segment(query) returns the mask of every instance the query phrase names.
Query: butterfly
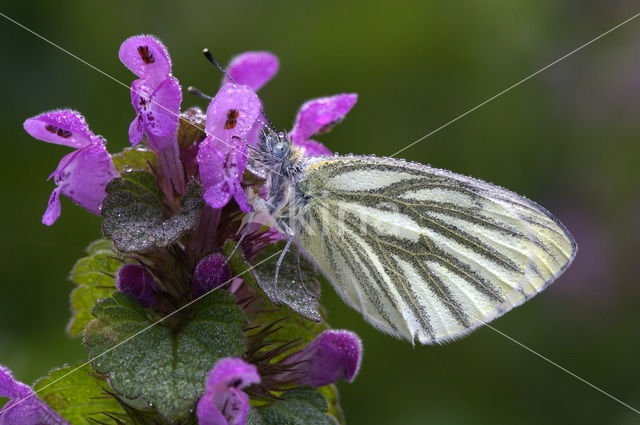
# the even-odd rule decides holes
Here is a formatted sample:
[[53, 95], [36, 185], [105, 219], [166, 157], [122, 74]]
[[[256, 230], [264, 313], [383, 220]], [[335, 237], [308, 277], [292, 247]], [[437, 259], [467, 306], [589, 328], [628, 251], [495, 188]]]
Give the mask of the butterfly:
[[360, 312], [367, 321], [380, 330], [403, 339], [424, 344], [441, 343], [463, 336], [524, 302], [543, 290], [565, 271], [576, 255], [577, 245], [563, 224], [540, 205], [511, 191], [480, 180], [424, 165], [385, 157], [348, 155], [305, 157], [303, 149], [294, 146], [286, 134], [267, 129], [252, 155], [253, 171], [266, 180], [267, 198], [255, 197], [253, 203], [254, 211], [267, 213], [274, 227], [287, 237], [287, 244], [279, 259], [279, 265], [292, 242], [319, 269], [347, 304]]

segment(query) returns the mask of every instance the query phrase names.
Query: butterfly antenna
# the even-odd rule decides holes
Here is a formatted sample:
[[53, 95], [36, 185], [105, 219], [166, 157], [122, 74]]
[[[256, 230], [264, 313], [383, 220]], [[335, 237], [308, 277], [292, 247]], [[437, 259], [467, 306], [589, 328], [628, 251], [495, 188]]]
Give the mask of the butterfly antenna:
[[192, 86], [189, 86], [187, 90], [188, 93], [196, 96], [202, 98], [209, 100], [211, 100], [214, 98], [211, 96], [207, 95], [198, 89]]
[[237, 85], [238, 84], [228, 73], [224, 68], [219, 65], [219, 64], [215, 59], [209, 49], [205, 48], [204, 47], [203, 52], [203, 53], [205, 57], [210, 62], [220, 71], [230, 80], [235, 84]]
[[266, 124], [259, 120], [259, 121], [264, 127], [270, 127], [273, 131], [277, 131], [276, 127], [275, 126], [268, 116], [266, 114], [262, 108], [260, 110], [262, 114], [267, 121], [269, 125], [269, 126], [266, 125]]

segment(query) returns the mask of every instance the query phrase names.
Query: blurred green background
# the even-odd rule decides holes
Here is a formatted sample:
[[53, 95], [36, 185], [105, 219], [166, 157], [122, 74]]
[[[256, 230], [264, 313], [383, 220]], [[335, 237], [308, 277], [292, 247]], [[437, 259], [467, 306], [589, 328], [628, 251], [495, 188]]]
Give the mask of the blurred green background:
[[[321, 139], [333, 151], [389, 155], [640, 11], [637, 1], [484, 0], [480, 1], [324, 1], [320, 2], [178, 1], [131, 2], [3, 1], [0, 10], [128, 85], [134, 77], [116, 58], [120, 43], [131, 34], [154, 33], [165, 42], [173, 58], [174, 72], [184, 87], [192, 85], [213, 94], [222, 76], [202, 58], [201, 49], [208, 46], [222, 63], [244, 50], [269, 49], [281, 58], [281, 73], [259, 93], [274, 124], [289, 129], [299, 105], [310, 98], [342, 92], [358, 92], [360, 100], [345, 122]], [[573, 267], [545, 293], [493, 323], [496, 328], [635, 407], [640, 408], [639, 284], [640, 262], [640, 17], [401, 154], [407, 158], [491, 181], [531, 197], [555, 213], [576, 236], [580, 249]], [[1, 65], [0, 131], [3, 139], [0, 238], [2, 243], [0, 309], [0, 361], [29, 383], [53, 367], [86, 358], [79, 340], [67, 338], [64, 328], [69, 317], [68, 295], [73, 286], [65, 278], [86, 245], [100, 236], [99, 219], [64, 199], [62, 217], [50, 229], [39, 223], [54, 183], [44, 181], [67, 149], [33, 140], [21, 129], [24, 118], [58, 107], [72, 107], [84, 113], [93, 131], [106, 137], [113, 153], [128, 145], [127, 130], [133, 115], [128, 90], [0, 17]], [[486, 327], [448, 346], [415, 347], [377, 332], [341, 302], [329, 286], [323, 293], [333, 327], [353, 329], [361, 335], [365, 349], [361, 373], [353, 384], [340, 384], [342, 400], [349, 424], [449, 424], [539, 423], [636, 424], [638, 415]], [[205, 104], [187, 94], [182, 105]]]

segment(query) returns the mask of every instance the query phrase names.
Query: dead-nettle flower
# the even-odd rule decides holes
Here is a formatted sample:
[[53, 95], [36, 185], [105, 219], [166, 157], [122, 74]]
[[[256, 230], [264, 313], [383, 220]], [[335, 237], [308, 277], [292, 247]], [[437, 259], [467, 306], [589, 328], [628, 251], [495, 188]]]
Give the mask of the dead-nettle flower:
[[200, 425], [245, 425], [250, 408], [248, 395], [241, 390], [246, 387], [260, 382], [260, 377], [256, 367], [238, 358], [224, 358], [219, 360], [209, 374], [204, 395], [199, 400], [196, 411]]
[[255, 145], [266, 120], [262, 114], [262, 103], [255, 92], [264, 86], [277, 72], [279, 65], [277, 58], [268, 52], [247, 52], [232, 59], [228, 68], [228, 75], [232, 78], [224, 77], [222, 86], [211, 101], [207, 110], [206, 139], [201, 143], [197, 158], [199, 165], [200, 175], [205, 191], [204, 199], [212, 208], [222, 208], [233, 197], [242, 211], [249, 212], [250, 208], [243, 189], [240, 184], [247, 162], [248, 156], [245, 143]]
[[[216, 336], [214, 344], [217, 348], [236, 347], [228, 355], [243, 357], [219, 359], [207, 377], [205, 392], [191, 397], [200, 425], [245, 425], [250, 409], [249, 396], [267, 405], [283, 402], [288, 392], [303, 392], [342, 380], [352, 381], [358, 370], [362, 351], [360, 339], [350, 331], [326, 330], [326, 324], [304, 326], [304, 337], [299, 335], [300, 325], [289, 310], [281, 311], [264, 297], [255, 270], [225, 287], [232, 275], [255, 263], [264, 249], [282, 240], [277, 230], [258, 222], [246, 223], [252, 208], [244, 191], [265, 195], [267, 187], [246, 173], [251, 148], [257, 145], [265, 127], [271, 124], [263, 112], [263, 103], [256, 93], [278, 72], [279, 60], [269, 52], [247, 52], [231, 59], [220, 88], [209, 104], [205, 115], [198, 107], [181, 112], [182, 93], [179, 82], [171, 73], [171, 59], [165, 46], [153, 36], [141, 35], [128, 38], [120, 47], [119, 58], [138, 78], [131, 84], [131, 98], [136, 114], [127, 134], [133, 146], [143, 139], [158, 159], [131, 168], [125, 163], [120, 177], [105, 147], [105, 139], [92, 133], [81, 114], [70, 110], [51, 111], [26, 120], [24, 129], [36, 138], [76, 149], [64, 157], [53, 174], [56, 186], [42, 221], [49, 226], [60, 216], [60, 193], [97, 215], [103, 213], [118, 234], [129, 233], [156, 240], [152, 248], [126, 250], [115, 244], [110, 258], [128, 262], [114, 272], [99, 261], [88, 265], [97, 273], [115, 278], [115, 288], [131, 298], [114, 293], [113, 298], [99, 300], [94, 309], [97, 323], [112, 313], [105, 310], [109, 303], [137, 303], [144, 308], [135, 313], [152, 320], [171, 311], [176, 316], [161, 323], [177, 335], [185, 329], [193, 333], [199, 328], [188, 325], [204, 308], [221, 308], [208, 319], [224, 328], [224, 312], [236, 311], [237, 341]], [[289, 137], [310, 156], [332, 153], [311, 136], [326, 133], [348, 113], [357, 100], [356, 94], [342, 94], [307, 101], [299, 110]], [[35, 395], [18, 406], [18, 402], [33, 394], [33, 389], [14, 380], [9, 370], [0, 366], [0, 395], [11, 399], [0, 412], [0, 424], [68, 424]], [[228, 239], [238, 240], [243, 223], [248, 226], [240, 256], [226, 257]], [[214, 295], [186, 308], [192, 301], [213, 290], [226, 291], [230, 305], [216, 304]], [[295, 351], [308, 332], [318, 336], [303, 348]], [[119, 162], [140, 161], [137, 153], [121, 155]], [[116, 384], [107, 393], [127, 404]], [[203, 375], [213, 365], [201, 362], [192, 366]], [[152, 416], [164, 414], [150, 403], [144, 410]], [[109, 185], [109, 200], [102, 211], [108, 182], [119, 177]], [[198, 378], [193, 388], [206, 383]], [[325, 415], [321, 408], [315, 415]], [[185, 394], [175, 394], [176, 400]]]
[[193, 274], [193, 294], [196, 298], [201, 296], [208, 292], [221, 286], [228, 282], [231, 276], [231, 271], [229, 265], [225, 256], [218, 253], [214, 253], [203, 258], [196, 267]]
[[136, 299], [141, 306], [145, 308], [150, 307], [156, 303], [157, 299], [155, 293], [158, 289], [153, 277], [143, 266], [135, 264], [125, 264], [119, 268], [116, 277], [116, 288], [120, 291]]
[[319, 387], [331, 384], [341, 379], [352, 382], [359, 370], [362, 353], [362, 344], [360, 338], [353, 332], [346, 330], [326, 330], [319, 335], [304, 348], [290, 355], [282, 363], [293, 367], [287, 373], [300, 385], [308, 385]]
[[252, 209], [248, 204], [244, 190], [240, 184], [248, 160], [248, 156], [244, 140], [255, 123], [260, 111], [260, 102], [254, 91], [248, 86], [226, 83], [218, 92], [209, 105], [207, 113], [206, 131], [208, 135], [205, 140], [201, 143], [197, 157], [202, 184], [205, 191], [204, 199], [212, 208], [220, 208], [226, 205], [233, 196], [242, 211], [248, 212]]
[[75, 148], [73, 152], [63, 157], [49, 179], [54, 178], [57, 188], [53, 190], [45, 213], [41, 222], [47, 225], [52, 225], [60, 215], [61, 207], [59, 197], [61, 193], [88, 210], [99, 216], [102, 202], [106, 195], [105, 188], [108, 182], [118, 175], [113, 165], [111, 158], [104, 145], [105, 141], [102, 137], [95, 135], [89, 128], [83, 116], [73, 110], [55, 110], [27, 119], [24, 123], [25, 130], [33, 137], [47, 142], [63, 145]]
[[0, 364], [0, 397], [5, 397], [10, 399], [0, 410], [0, 425], [70, 425], [70, 423], [64, 419], [41, 399], [35, 394], [33, 389], [24, 383], [15, 380], [10, 370]]
[[[177, 135], [182, 97], [181, 87], [177, 79], [171, 75], [171, 59], [165, 46], [155, 37], [147, 35], [141, 35], [128, 38], [120, 47], [119, 56], [122, 63], [140, 78], [133, 81], [131, 88], [131, 98], [133, 106], [137, 114], [129, 127], [129, 138], [132, 145], [139, 143], [144, 134], [152, 148], [156, 151], [161, 167], [168, 176], [173, 188], [179, 194], [184, 194], [186, 189], [184, 175], [184, 169], [180, 157]], [[167, 188], [168, 195], [172, 198], [171, 189]]]

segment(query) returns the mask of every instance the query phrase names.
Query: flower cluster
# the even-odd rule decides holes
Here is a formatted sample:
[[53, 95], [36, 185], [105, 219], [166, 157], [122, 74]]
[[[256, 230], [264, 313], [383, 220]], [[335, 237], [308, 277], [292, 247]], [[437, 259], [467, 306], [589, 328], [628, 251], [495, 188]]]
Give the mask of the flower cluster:
[[[54, 110], [25, 120], [24, 129], [36, 139], [71, 147], [74, 151], [63, 157], [52, 175], [56, 184], [42, 221], [51, 226], [61, 214], [60, 193], [103, 219], [103, 232], [110, 240], [97, 241], [88, 248], [89, 257], [78, 261], [71, 276], [78, 287], [71, 300], [74, 314], [68, 333], [82, 336], [92, 367], [83, 382], [107, 399], [101, 412], [88, 404], [63, 410], [48, 404], [31, 388], [15, 380], [9, 370], [0, 366], [0, 396], [10, 399], [0, 412], [0, 425], [67, 424], [84, 415], [97, 423], [196, 423], [214, 425], [256, 423], [270, 424], [288, 420], [287, 414], [306, 415], [313, 423], [334, 423], [341, 420], [337, 396], [331, 397], [329, 406], [323, 394], [336, 391], [332, 384], [343, 378], [351, 383], [358, 370], [362, 351], [360, 340], [353, 332], [329, 329], [317, 299], [311, 299], [313, 315], [297, 314], [297, 307], [273, 304], [261, 284], [266, 273], [273, 279], [273, 260], [258, 268], [258, 258], [281, 242], [277, 230], [249, 224], [244, 232], [243, 217], [253, 209], [245, 192], [262, 193], [264, 183], [247, 169], [252, 148], [258, 145], [268, 119], [257, 93], [279, 70], [279, 60], [269, 52], [248, 52], [231, 59], [219, 90], [211, 98], [205, 113], [198, 106], [182, 110], [182, 88], [172, 71], [171, 59], [165, 45], [151, 35], [129, 37], [120, 47], [119, 58], [137, 77], [131, 84], [131, 101], [136, 114], [127, 132], [131, 147], [116, 155], [107, 153], [105, 137], [94, 135], [82, 115], [72, 110]], [[332, 153], [313, 137], [327, 132], [345, 117], [357, 100], [356, 94], [342, 94], [307, 101], [300, 109], [288, 137], [308, 156]], [[295, 273], [282, 272], [283, 280], [298, 283], [294, 290], [305, 291], [299, 264]], [[63, 405], [79, 399], [64, 392], [51, 396]]]

